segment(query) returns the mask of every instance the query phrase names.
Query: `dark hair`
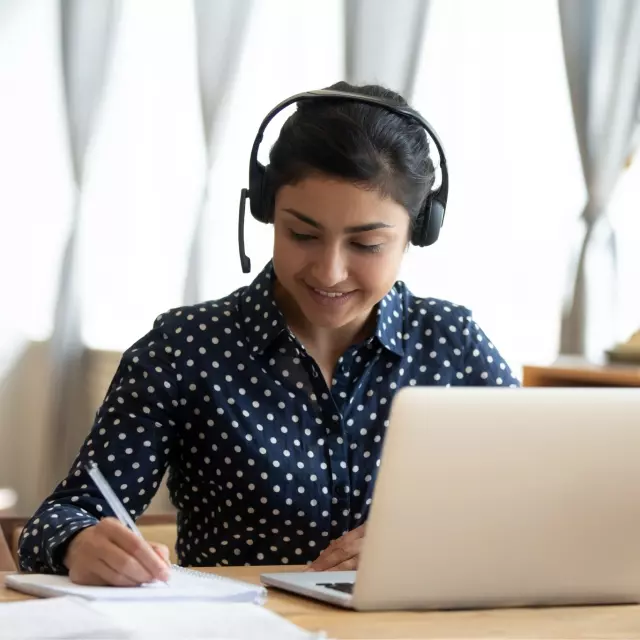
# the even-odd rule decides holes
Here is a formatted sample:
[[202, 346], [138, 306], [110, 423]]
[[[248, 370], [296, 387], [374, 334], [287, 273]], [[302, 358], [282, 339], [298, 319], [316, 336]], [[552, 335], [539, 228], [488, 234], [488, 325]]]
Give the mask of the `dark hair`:
[[[270, 152], [269, 181], [273, 196], [281, 186], [294, 184], [314, 173], [318, 173], [352, 182], [360, 186], [377, 190], [382, 195], [391, 198], [406, 208], [413, 223], [434, 183], [434, 168], [429, 152], [429, 142], [424, 128], [415, 121], [374, 105], [336, 99], [317, 101], [312, 100], [299, 102], [296, 111], [287, 120]], [[378, 85], [355, 86], [345, 82], [339, 82], [327, 88], [381, 98], [399, 105], [407, 106], [406, 100], [397, 93]]]

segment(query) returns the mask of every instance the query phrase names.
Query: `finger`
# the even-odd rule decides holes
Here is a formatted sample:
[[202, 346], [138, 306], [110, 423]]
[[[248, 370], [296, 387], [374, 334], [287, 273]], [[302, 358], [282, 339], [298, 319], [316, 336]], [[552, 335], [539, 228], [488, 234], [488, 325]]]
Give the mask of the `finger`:
[[358, 564], [359, 556], [355, 556], [337, 565], [330, 570], [332, 571], [352, 571], [357, 570]]
[[101, 578], [108, 585], [119, 587], [135, 587], [140, 585], [141, 583], [114, 569], [103, 560], [100, 560], [95, 570], [99, 578]]
[[338, 545], [339, 546], [348, 546], [360, 539], [364, 537], [365, 531], [365, 525], [361, 525], [354, 529], [349, 531], [338, 538], [331, 541], [330, 547]]
[[130, 580], [137, 584], [152, 582], [155, 578], [135, 557], [129, 554], [114, 543], [108, 542], [101, 555], [100, 559], [115, 572], [121, 574]]
[[144, 539], [134, 533], [118, 521], [116, 521], [104, 530], [105, 534], [111, 542], [138, 561], [150, 575], [152, 579], [166, 581], [168, 578], [168, 568], [166, 563], [162, 559]]
[[81, 571], [70, 571], [69, 577], [72, 582], [79, 585], [96, 586], [136, 586], [124, 577], [109, 572], [108, 567], [105, 569], [103, 563], [99, 562], [95, 565], [101, 565], [97, 570], [85, 569]]
[[350, 548], [356, 542], [357, 538], [354, 534], [355, 530], [342, 535], [338, 538], [331, 540], [327, 546], [323, 549], [319, 555], [319, 557], [327, 556], [328, 554], [333, 552], [337, 549], [342, 548]]
[[[328, 547], [321, 553], [317, 559], [306, 567], [304, 571], [317, 571], [328, 570], [341, 562], [341, 551], [337, 552], [338, 549], [345, 549], [349, 552], [346, 559], [358, 554], [366, 531], [366, 523], [342, 535], [341, 537], [331, 541]], [[331, 555], [337, 553], [337, 556]]]
[[362, 537], [365, 535], [366, 531], [366, 523], [363, 523], [363, 524], [350, 531], [349, 534], [353, 534], [357, 536], [358, 537]]
[[329, 546], [339, 545], [344, 543], [348, 541], [352, 541], [360, 538], [364, 536], [365, 532], [365, 523], [355, 528], [344, 533], [340, 536], [331, 540]]
[[348, 560], [359, 552], [359, 549], [355, 548], [337, 547], [326, 549], [310, 566], [310, 570], [315, 571], [326, 571]]
[[170, 566], [170, 555], [169, 548], [165, 545], [160, 543], [150, 542], [149, 543], [152, 548], [168, 566]]
[[70, 570], [69, 573], [69, 578], [74, 584], [92, 586], [105, 586], [105, 581], [94, 573], [85, 569], [80, 571]]

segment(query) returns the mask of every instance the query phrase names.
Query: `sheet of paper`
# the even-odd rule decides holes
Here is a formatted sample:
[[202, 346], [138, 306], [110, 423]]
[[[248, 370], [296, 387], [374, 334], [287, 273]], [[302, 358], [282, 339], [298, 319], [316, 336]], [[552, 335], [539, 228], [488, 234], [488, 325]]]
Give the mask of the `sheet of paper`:
[[155, 583], [136, 588], [126, 588], [83, 586], [72, 583], [67, 576], [44, 574], [17, 574], [6, 577], [6, 586], [37, 596], [75, 596], [98, 600], [104, 599], [113, 600], [138, 601], [155, 600], [159, 601], [174, 600], [178, 601], [191, 600], [228, 601], [245, 602], [254, 601], [262, 603], [264, 588], [253, 584], [217, 579], [213, 575], [192, 573], [178, 570], [173, 570], [170, 575], [169, 584]]
[[236, 603], [232, 604], [199, 602], [135, 602], [91, 601], [88, 605], [108, 617], [114, 622], [130, 631], [134, 640], [174, 640], [178, 637], [182, 640], [194, 639], [257, 640], [316, 640], [327, 637], [323, 634], [311, 633], [301, 629], [283, 618], [259, 605]]
[[0, 640], [68, 640], [79, 639], [86, 640], [101, 639], [118, 640], [131, 638], [131, 634], [121, 627], [108, 616], [90, 607], [87, 601], [74, 598], [63, 597], [38, 600], [4, 603], [0, 603]]

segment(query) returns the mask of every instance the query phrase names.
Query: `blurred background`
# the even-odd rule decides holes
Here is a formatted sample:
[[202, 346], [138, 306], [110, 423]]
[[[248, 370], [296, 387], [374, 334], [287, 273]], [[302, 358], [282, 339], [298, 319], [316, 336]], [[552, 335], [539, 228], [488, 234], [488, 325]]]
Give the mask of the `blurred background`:
[[[410, 248], [401, 274], [415, 294], [441, 297], [466, 305], [515, 369], [568, 356], [596, 362], [640, 328], [640, 160], [633, 158], [640, 127], [640, 2], [631, 0], [0, 0], [0, 511], [29, 514], [67, 470], [92, 421], [124, 349], [149, 330], [155, 317], [172, 306], [220, 297], [249, 282], [271, 256], [272, 230], [248, 217], [247, 242], [254, 269], [248, 276], [241, 273], [236, 240], [239, 191], [247, 185], [249, 150], [265, 112], [291, 94], [340, 81], [381, 83], [404, 94], [438, 131], [446, 149], [450, 174], [449, 206], [440, 242], [427, 249]], [[267, 131], [263, 160], [287, 113]], [[167, 510], [166, 495], [162, 491], [151, 509]]]

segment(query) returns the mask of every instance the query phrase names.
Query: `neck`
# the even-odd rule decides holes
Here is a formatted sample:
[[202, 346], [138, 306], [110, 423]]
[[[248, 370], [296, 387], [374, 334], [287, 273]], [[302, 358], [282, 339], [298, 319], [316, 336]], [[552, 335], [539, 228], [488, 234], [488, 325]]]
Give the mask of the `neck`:
[[328, 354], [335, 354], [337, 358], [350, 346], [361, 341], [373, 332], [375, 327], [376, 315], [374, 309], [369, 310], [366, 314], [341, 327], [333, 328], [318, 327], [308, 320], [295, 301], [276, 280], [274, 284], [274, 297], [290, 329], [305, 347]]

